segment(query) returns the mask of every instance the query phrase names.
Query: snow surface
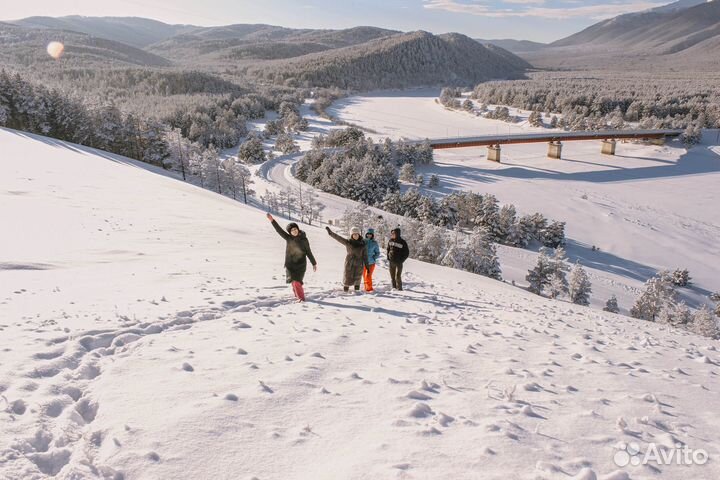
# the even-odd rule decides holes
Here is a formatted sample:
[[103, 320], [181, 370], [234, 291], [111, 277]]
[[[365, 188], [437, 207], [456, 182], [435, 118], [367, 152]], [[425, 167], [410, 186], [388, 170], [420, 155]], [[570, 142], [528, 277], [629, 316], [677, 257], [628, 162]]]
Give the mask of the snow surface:
[[[594, 287], [593, 304], [600, 307], [611, 294], [617, 294], [623, 311], [628, 311], [645, 280], [661, 269], [689, 268], [695, 287], [683, 290], [682, 295], [693, 306], [707, 301], [708, 293], [720, 290], [718, 273], [720, 226], [720, 148], [718, 131], [707, 131], [702, 144], [687, 151], [677, 140], [662, 147], [618, 142], [616, 156], [601, 155], [599, 142], [566, 142], [563, 146], [563, 159], [559, 161], [546, 158], [546, 144], [502, 145], [502, 164], [488, 161], [485, 147], [435, 151], [435, 165], [417, 170], [424, 175], [435, 173], [440, 177], [440, 188], [424, 192], [440, 196], [458, 191], [496, 194], [501, 204], [515, 204], [520, 214], [540, 212], [553, 219], [567, 222], [568, 254], [572, 261], [578, 260], [588, 269]], [[544, 130], [527, 124], [528, 112], [511, 108], [511, 113], [524, 120], [515, 124], [482, 118], [466, 112], [446, 109], [435, 101], [439, 91], [419, 89], [399, 92], [382, 92], [339, 100], [329, 110], [334, 117], [373, 131], [376, 138], [437, 138], [455, 134], [463, 136], [532, 132]], [[536, 257], [523, 249], [499, 248], [504, 277], [525, 285], [524, 276]]]
[[[0, 478], [223, 479], [395, 479], [718, 478], [720, 446], [720, 357], [716, 342], [657, 325], [537, 297], [503, 283], [466, 273], [409, 260], [406, 269], [407, 291], [389, 292], [386, 268], [379, 267], [377, 294], [346, 295], [338, 292], [344, 250], [317, 227], [304, 226], [319, 262], [319, 272], [307, 275], [308, 304], [293, 303], [282, 272], [284, 245], [259, 210], [179, 181], [151, 167], [110, 154], [33, 135], [0, 128], [0, 220], [4, 228], [0, 240]], [[612, 460], [619, 443], [630, 441], [707, 450], [712, 460], [705, 466], [616, 466]]]

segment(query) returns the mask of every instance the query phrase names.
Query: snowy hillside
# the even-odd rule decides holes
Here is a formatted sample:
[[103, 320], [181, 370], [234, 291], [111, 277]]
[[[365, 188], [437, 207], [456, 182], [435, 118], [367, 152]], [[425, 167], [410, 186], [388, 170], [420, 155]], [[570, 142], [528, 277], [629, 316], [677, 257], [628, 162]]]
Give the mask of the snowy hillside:
[[[282, 274], [283, 243], [259, 211], [189, 185], [127, 159], [41, 137], [0, 129], [3, 174], [0, 178], [0, 329], [3, 341], [0, 351], [0, 478], [14, 479], [55, 478], [166, 479], [170, 478], [261, 479], [507, 478], [706, 479], [718, 478], [720, 358], [715, 342], [647, 323], [536, 297], [504, 284], [462, 272], [410, 261], [407, 267], [407, 292], [388, 292], [385, 268], [376, 273], [380, 287], [375, 295], [343, 295], [337, 291], [344, 251], [318, 227], [305, 227], [319, 262], [319, 272], [307, 278], [310, 303], [293, 304]], [[622, 441], [673, 449], [678, 444], [705, 450], [711, 459], [705, 466], [654, 465], [620, 467], [613, 462]]]

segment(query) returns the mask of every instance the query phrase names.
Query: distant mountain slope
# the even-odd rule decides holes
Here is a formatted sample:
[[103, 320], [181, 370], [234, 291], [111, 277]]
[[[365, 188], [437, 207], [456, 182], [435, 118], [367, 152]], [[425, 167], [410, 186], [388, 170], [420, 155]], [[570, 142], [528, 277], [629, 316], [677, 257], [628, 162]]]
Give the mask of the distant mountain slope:
[[169, 66], [171, 62], [162, 57], [122, 43], [102, 38], [94, 37], [81, 33], [48, 29], [40, 29], [24, 27], [12, 24], [0, 23], [0, 43], [3, 47], [0, 51], [0, 63], [16, 67], [34, 66], [55, 61], [46, 53], [46, 46], [51, 41], [61, 41], [65, 46], [65, 52], [63, 58], [65, 65], [76, 66], [112, 65], [117, 66], [135, 65], [140, 66]]
[[689, 8], [652, 10], [642, 13], [623, 15], [598, 23], [578, 33], [551, 44], [552, 47], [565, 46], [580, 46], [590, 44], [594, 47], [609, 46], [637, 49], [651, 49], [659, 53], [671, 53], [682, 50], [677, 46], [689, 47], [714, 36], [720, 35], [720, 1], [702, 3]]
[[400, 32], [373, 27], [358, 27], [340, 30], [293, 29], [269, 25], [259, 25], [239, 24], [226, 26], [201, 28], [170, 38], [151, 46], [149, 50], [181, 62], [202, 57], [221, 59], [277, 59], [294, 57], [312, 53], [364, 43], [379, 38], [390, 36]]
[[494, 45], [516, 54], [520, 53], [537, 51], [547, 47], [548, 44], [526, 40], [504, 39], [493, 39], [491, 40], [477, 39], [477, 41], [485, 45]]
[[628, 65], [631, 58], [636, 67], [681, 68], [697, 68], [713, 70], [720, 62], [720, 51], [716, 47], [720, 38], [720, 0], [698, 3], [699, 0], [687, 0], [649, 11], [623, 15], [597, 23], [578, 33], [552, 43], [549, 47], [538, 51], [526, 53], [522, 56], [535, 65], [542, 67], [608, 67]]
[[198, 28], [190, 25], [170, 25], [162, 22], [144, 18], [132, 17], [85, 17], [81, 16], [51, 17], [36, 16], [22, 19], [12, 23], [26, 27], [72, 31], [127, 44], [139, 48], [143, 48], [151, 44], [156, 43], [176, 35]]
[[375, 40], [360, 45], [307, 55], [291, 60], [247, 67], [247, 72], [261, 78], [278, 82], [293, 83], [310, 86], [337, 86], [341, 88], [359, 89], [396, 88], [427, 85], [470, 85], [490, 79], [517, 78], [522, 76], [527, 64], [509, 52], [488, 48], [464, 35], [456, 34], [433, 35], [423, 31], [419, 31]]

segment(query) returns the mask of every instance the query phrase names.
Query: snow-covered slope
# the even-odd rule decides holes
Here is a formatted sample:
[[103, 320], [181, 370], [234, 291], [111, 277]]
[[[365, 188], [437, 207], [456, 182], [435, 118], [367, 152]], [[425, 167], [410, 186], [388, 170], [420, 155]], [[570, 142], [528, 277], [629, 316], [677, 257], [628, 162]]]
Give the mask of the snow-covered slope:
[[[720, 360], [716, 342], [623, 317], [527, 295], [524, 291], [479, 276], [411, 261], [407, 266], [407, 292], [388, 292], [384, 267], [377, 272], [380, 287], [376, 295], [344, 295], [337, 292], [344, 251], [318, 227], [305, 227], [320, 264], [319, 273], [307, 276], [310, 303], [292, 304], [282, 273], [283, 243], [258, 210], [183, 183], [150, 168], [116, 156], [36, 136], [0, 129], [0, 223], [0, 329], [3, 341], [0, 350], [0, 478], [222, 479], [549, 478], [714, 478], [718, 477]], [[656, 465], [620, 468], [613, 461], [618, 443], [628, 441], [707, 450], [712, 460], [705, 466]]]

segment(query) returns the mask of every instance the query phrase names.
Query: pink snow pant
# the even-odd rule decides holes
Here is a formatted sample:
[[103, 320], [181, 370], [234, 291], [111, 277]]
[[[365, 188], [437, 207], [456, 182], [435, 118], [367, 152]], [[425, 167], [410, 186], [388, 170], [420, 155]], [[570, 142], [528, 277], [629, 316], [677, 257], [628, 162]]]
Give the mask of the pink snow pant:
[[296, 281], [292, 281], [291, 284], [293, 291], [294, 294], [297, 299], [301, 301], [305, 301], [305, 296], [303, 286], [300, 282]]

